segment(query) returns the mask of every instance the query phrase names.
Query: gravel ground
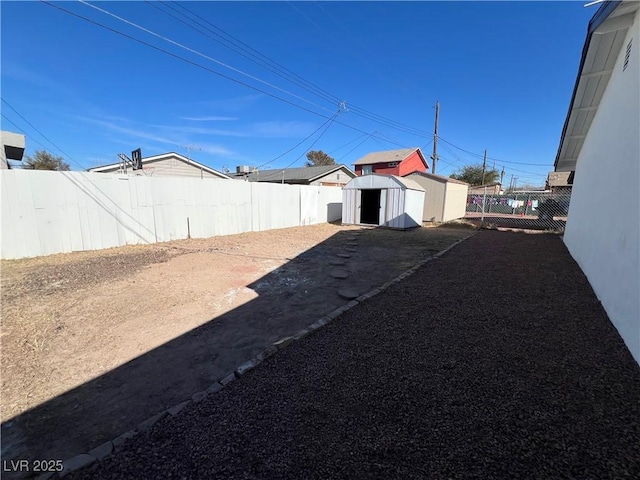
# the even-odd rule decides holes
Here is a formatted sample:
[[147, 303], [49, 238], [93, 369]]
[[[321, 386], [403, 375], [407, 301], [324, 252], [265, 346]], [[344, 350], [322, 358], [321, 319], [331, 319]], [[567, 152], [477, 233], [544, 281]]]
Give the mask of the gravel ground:
[[482, 231], [439, 259], [426, 264], [412, 276], [343, 314], [340, 318], [274, 356], [220, 392], [156, 424], [151, 430], [132, 439], [112, 456], [66, 478], [124, 479], [285, 478], [391, 478], [574, 479], [640, 478], [640, 370], [606, 316], [584, 276], [556, 235]]

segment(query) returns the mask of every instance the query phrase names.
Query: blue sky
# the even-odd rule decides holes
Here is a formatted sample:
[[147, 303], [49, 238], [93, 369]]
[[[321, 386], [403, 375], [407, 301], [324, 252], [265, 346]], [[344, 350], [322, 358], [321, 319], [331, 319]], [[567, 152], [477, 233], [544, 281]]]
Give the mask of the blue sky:
[[[145, 157], [174, 150], [219, 170], [240, 165], [259, 166], [263, 169], [303, 166], [308, 149], [322, 149], [347, 166], [368, 152], [420, 145], [430, 155], [436, 101], [440, 101], [439, 154], [437, 173], [447, 175], [464, 165], [481, 162], [477, 156], [488, 150], [489, 166], [505, 167], [505, 184], [513, 174], [520, 184], [542, 185], [547, 172], [552, 169], [577, 70], [588, 22], [597, 7], [583, 8], [584, 2], [178, 2], [65, 2], [53, 4], [149, 44], [144, 45], [43, 3], [1, 2], [2, 129], [27, 133], [27, 155], [44, 148], [65, 158], [74, 170], [116, 162], [117, 155], [141, 147]], [[263, 67], [266, 56], [275, 71], [296, 73], [297, 84]], [[234, 78], [245, 86], [212, 72]]]

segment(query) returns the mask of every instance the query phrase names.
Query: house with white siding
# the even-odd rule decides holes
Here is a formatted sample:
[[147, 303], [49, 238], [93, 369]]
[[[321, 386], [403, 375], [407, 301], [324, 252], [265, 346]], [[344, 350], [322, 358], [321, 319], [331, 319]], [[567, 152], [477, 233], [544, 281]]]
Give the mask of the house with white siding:
[[571, 201], [565, 233], [563, 239], [569, 251], [588, 279], [595, 293], [635, 359], [640, 364], [640, 56], [640, 2], [625, 0], [603, 2], [589, 23], [579, 68], [554, 167], [556, 172], [574, 172]]
[[87, 171], [102, 173], [113, 173], [133, 175], [143, 175], [152, 177], [167, 176], [176, 177], [174, 176], [204, 178], [231, 179], [228, 175], [211, 168], [194, 160], [174, 152], [170, 152], [141, 159], [142, 168], [134, 170], [131, 165], [122, 162], [91, 168]]

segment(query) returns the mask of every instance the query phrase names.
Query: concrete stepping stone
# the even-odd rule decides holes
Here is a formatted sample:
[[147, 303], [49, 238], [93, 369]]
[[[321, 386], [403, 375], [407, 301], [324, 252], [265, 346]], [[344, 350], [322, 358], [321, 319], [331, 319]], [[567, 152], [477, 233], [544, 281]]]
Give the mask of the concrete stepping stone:
[[330, 275], [334, 278], [339, 279], [345, 279], [349, 277], [349, 273], [347, 271], [341, 270], [336, 270], [338, 269], [330, 271]]
[[352, 255], [345, 253], [338, 253], [337, 256], [343, 258], [351, 258], [352, 256]]
[[338, 290], [338, 295], [342, 298], [349, 300], [355, 299], [359, 296], [358, 292], [352, 289], [346, 288]]
[[339, 259], [333, 259], [329, 261], [329, 264], [333, 266], [341, 266], [346, 264], [345, 260]]
[[352, 247], [348, 247], [344, 249], [346, 250], [344, 251], [351, 252], [357, 252], [357, 249]]
[[356, 242], [347, 242], [346, 245], [349, 246], [357, 247], [358, 245], [358, 243]]
[[349, 241], [357, 241], [357, 237], [353, 236], [349, 237], [346, 237], [346, 240]]

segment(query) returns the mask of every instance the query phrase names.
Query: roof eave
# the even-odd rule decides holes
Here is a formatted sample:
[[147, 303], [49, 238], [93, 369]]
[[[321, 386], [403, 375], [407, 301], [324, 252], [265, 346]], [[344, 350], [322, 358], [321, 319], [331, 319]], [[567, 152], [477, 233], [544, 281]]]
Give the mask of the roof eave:
[[595, 31], [609, 16], [622, 2], [622, 0], [610, 0], [602, 4], [598, 9], [590, 21], [587, 30], [587, 36], [582, 51], [581, 58], [571, 99], [562, 132], [558, 149], [554, 163], [554, 169], [557, 168], [565, 138], [566, 133], [574, 106], [578, 88], [592, 37]]

